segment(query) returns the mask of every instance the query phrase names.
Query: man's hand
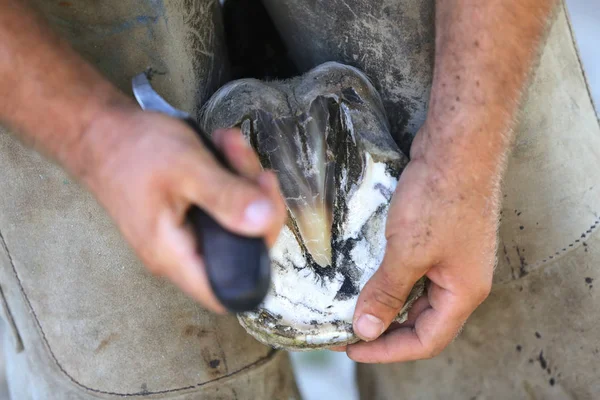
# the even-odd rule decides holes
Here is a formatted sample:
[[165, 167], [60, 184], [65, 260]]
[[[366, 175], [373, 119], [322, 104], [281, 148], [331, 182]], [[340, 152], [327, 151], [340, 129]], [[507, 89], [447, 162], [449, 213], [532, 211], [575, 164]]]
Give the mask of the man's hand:
[[[491, 288], [496, 244], [497, 215], [500, 182], [511, 138], [511, 131], [528, 77], [536, 58], [555, 0], [508, 0], [504, 1], [438, 0], [436, 4], [436, 41], [434, 73], [427, 120], [416, 137], [411, 150], [411, 160], [400, 179], [388, 216], [386, 254], [380, 268], [360, 293], [354, 317], [354, 330], [365, 342], [347, 346], [348, 356], [362, 362], [394, 362], [433, 357], [451, 342], [474, 309], [485, 299]], [[381, 336], [403, 305], [413, 284], [424, 274], [431, 280], [426, 295], [413, 305], [407, 322], [391, 329]]]
[[162, 115], [143, 112], [128, 98], [107, 81], [49, 28], [41, 16], [37, 14], [22, 0], [0, 0], [0, 88], [0, 121], [9, 126], [26, 142], [55, 160], [79, 180], [85, 183], [113, 217], [125, 237], [152, 272], [167, 277], [207, 307], [215, 311], [224, 311], [211, 291], [192, 235], [185, 225], [185, 214], [191, 205], [200, 206], [226, 228], [243, 235], [263, 237], [272, 245], [285, 219], [285, 209], [275, 176], [269, 172], [263, 172], [256, 156], [237, 130], [219, 132], [214, 136], [216, 144], [241, 176], [225, 171], [202, 145], [194, 132], [182, 122]]
[[265, 237], [270, 245], [274, 242], [285, 219], [285, 206], [280, 196], [276, 178], [272, 172], [263, 171], [256, 155], [237, 129], [215, 132], [215, 142], [241, 176], [235, 176], [219, 165], [212, 155], [204, 148], [194, 132], [181, 122], [159, 114], [142, 112], [131, 108], [124, 108], [99, 117], [92, 123], [79, 144], [80, 149], [94, 149], [95, 157], [90, 162], [90, 167], [80, 171], [80, 176], [114, 219], [127, 240], [147, 267], [155, 274], [165, 276], [209, 309], [220, 312], [224, 310], [211, 291], [194, 238], [185, 224], [185, 214], [192, 204], [205, 210], [227, 229], [243, 235]]
[[[496, 245], [498, 191], [484, 181], [498, 181], [497, 177], [484, 176], [467, 168], [458, 172], [424, 156], [424, 140], [430, 135], [425, 128], [418, 134], [412, 149], [412, 159], [401, 177], [389, 211], [386, 233], [388, 243], [385, 257], [381, 266], [360, 294], [357, 305], [354, 324], [356, 333], [365, 341], [377, 340], [348, 347], [348, 354], [352, 359], [362, 362], [394, 362], [429, 358], [438, 354], [453, 340], [468, 317], [487, 296], [491, 287]], [[415, 282], [425, 275], [430, 281], [426, 294], [415, 303], [409, 312], [408, 320], [379, 337], [398, 314]]]

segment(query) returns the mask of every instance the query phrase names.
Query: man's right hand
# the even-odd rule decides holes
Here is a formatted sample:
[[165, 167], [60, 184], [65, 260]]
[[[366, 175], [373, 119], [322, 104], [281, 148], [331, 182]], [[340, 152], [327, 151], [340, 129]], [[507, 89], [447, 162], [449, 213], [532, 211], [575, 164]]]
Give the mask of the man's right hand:
[[194, 132], [182, 122], [160, 114], [140, 111], [133, 107], [126, 107], [103, 114], [94, 119], [78, 144], [78, 153], [89, 159], [77, 173], [115, 220], [122, 233], [144, 263], [152, 273], [166, 277], [209, 309], [221, 313], [225, 310], [211, 291], [201, 257], [196, 250], [195, 238], [185, 224], [185, 212], [193, 205], [197, 205], [208, 213], [227, 229], [242, 235], [264, 237], [269, 245], [273, 244], [286, 218], [285, 206], [280, 195], [276, 177], [271, 171], [263, 171], [256, 155], [237, 129], [218, 131], [213, 136], [214, 141], [240, 175], [234, 175], [219, 165], [215, 158], [204, 148]]
[[6, 125], [24, 141], [53, 159], [87, 186], [115, 220], [122, 233], [142, 260], [153, 273], [167, 277], [210, 310], [224, 311], [210, 289], [201, 258], [196, 251], [195, 239], [185, 225], [185, 214], [192, 204], [199, 206], [226, 228], [241, 235], [264, 237], [269, 245], [273, 243], [285, 219], [285, 209], [274, 174], [263, 171], [256, 156], [237, 130], [218, 132], [215, 142], [239, 173], [235, 175], [224, 169], [202, 145], [195, 133], [185, 123], [163, 115], [141, 111], [132, 100], [119, 91], [48, 27], [44, 19], [22, 0], [0, 0], [0, 123]]

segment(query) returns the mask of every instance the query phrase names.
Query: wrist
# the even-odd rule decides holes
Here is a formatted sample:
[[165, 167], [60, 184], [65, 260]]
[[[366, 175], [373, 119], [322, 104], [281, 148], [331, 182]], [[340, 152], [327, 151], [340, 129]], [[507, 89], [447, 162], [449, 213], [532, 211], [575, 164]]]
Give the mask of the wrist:
[[518, 91], [502, 86], [503, 80], [488, 77], [485, 70], [477, 70], [469, 76], [461, 68], [448, 68], [448, 61], [439, 55], [436, 63], [445, 64], [446, 68], [438, 68], [434, 76], [426, 121], [416, 137], [411, 150], [411, 159], [420, 158], [443, 173], [470, 185], [485, 188], [489, 192], [495, 188], [503, 173], [505, 161], [511, 142], [511, 133], [518, 105]]
[[78, 125], [78, 132], [72, 141], [63, 147], [63, 151], [58, 156], [59, 162], [67, 168], [76, 178], [85, 183], [92, 186], [93, 181], [99, 175], [99, 171], [106, 162], [111, 153], [116, 153], [125, 137], [127, 121], [133, 113], [139, 112], [133, 101], [114, 89], [114, 92], [95, 99], [88, 104], [81, 113]]
[[475, 190], [483, 195], [488, 196], [498, 190], [500, 180], [504, 171], [506, 156], [509, 148], [508, 127], [492, 121], [478, 121], [472, 116], [468, 116], [463, 119], [458, 118], [448, 122], [430, 115], [416, 136], [411, 149], [411, 160], [419, 160], [427, 164], [437, 177], [436, 180], [447, 183], [447, 186], [459, 189]]

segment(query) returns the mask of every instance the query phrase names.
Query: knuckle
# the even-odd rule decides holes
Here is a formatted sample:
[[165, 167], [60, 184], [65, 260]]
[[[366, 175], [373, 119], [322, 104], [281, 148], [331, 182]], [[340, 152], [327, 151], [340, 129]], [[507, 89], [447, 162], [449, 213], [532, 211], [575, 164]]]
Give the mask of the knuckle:
[[239, 196], [236, 195], [236, 186], [233, 180], [223, 176], [219, 171], [213, 171], [213, 173], [207, 172], [205, 178], [198, 186], [199, 195], [204, 199], [206, 206], [213, 207], [218, 206], [220, 209], [227, 210], [231, 208], [231, 204], [239, 200]]
[[226, 208], [243, 210], [253, 199], [254, 194], [252, 190], [248, 187], [244, 183], [237, 179], [227, 179], [227, 181], [224, 185], [221, 192], [218, 195], [220, 204], [223, 204]]
[[386, 255], [391, 255], [397, 260], [402, 260], [402, 265], [406, 268], [410, 268], [415, 271], [428, 267], [438, 255], [439, 249], [435, 246], [429, 229], [424, 229], [414, 227], [400, 231], [388, 231], [386, 235], [387, 244], [386, 247]]
[[258, 196], [253, 189], [238, 179], [229, 179], [229, 178], [222, 181], [219, 187], [214, 186], [210, 189], [209, 200], [209, 207], [218, 208], [223, 213], [229, 215], [230, 218], [240, 218], [244, 213], [246, 209]]
[[374, 301], [378, 304], [388, 309], [394, 310], [398, 310], [405, 304], [405, 299], [404, 299], [387, 288], [383, 287], [378, 287], [374, 289], [373, 296]]
[[206, 194], [210, 203], [214, 205], [218, 204], [220, 208], [221, 207], [225, 209], [230, 208], [230, 204], [235, 201], [237, 197], [233, 193], [235, 188], [229, 179], [225, 180], [222, 180], [218, 186], [210, 185], [210, 187], [206, 187]]

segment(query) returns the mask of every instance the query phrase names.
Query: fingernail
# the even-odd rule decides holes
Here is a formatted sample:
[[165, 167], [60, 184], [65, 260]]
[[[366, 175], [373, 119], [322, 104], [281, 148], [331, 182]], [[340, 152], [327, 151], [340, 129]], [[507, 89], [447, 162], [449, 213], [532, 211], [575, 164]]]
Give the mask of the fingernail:
[[382, 334], [384, 330], [384, 325], [382, 321], [378, 318], [372, 315], [368, 314], [364, 314], [357, 320], [355, 328], [359, 337], [364, 340], [369, 341], [374, 340]]
[[246, 222], [254, 228], [258, 229], [267, 226], [273, 216], [274, 212], [274, 206], [270, 201], [266, 200], [257, 200], [249, 205], [246, 209], [245, 214], [245, 218]]

